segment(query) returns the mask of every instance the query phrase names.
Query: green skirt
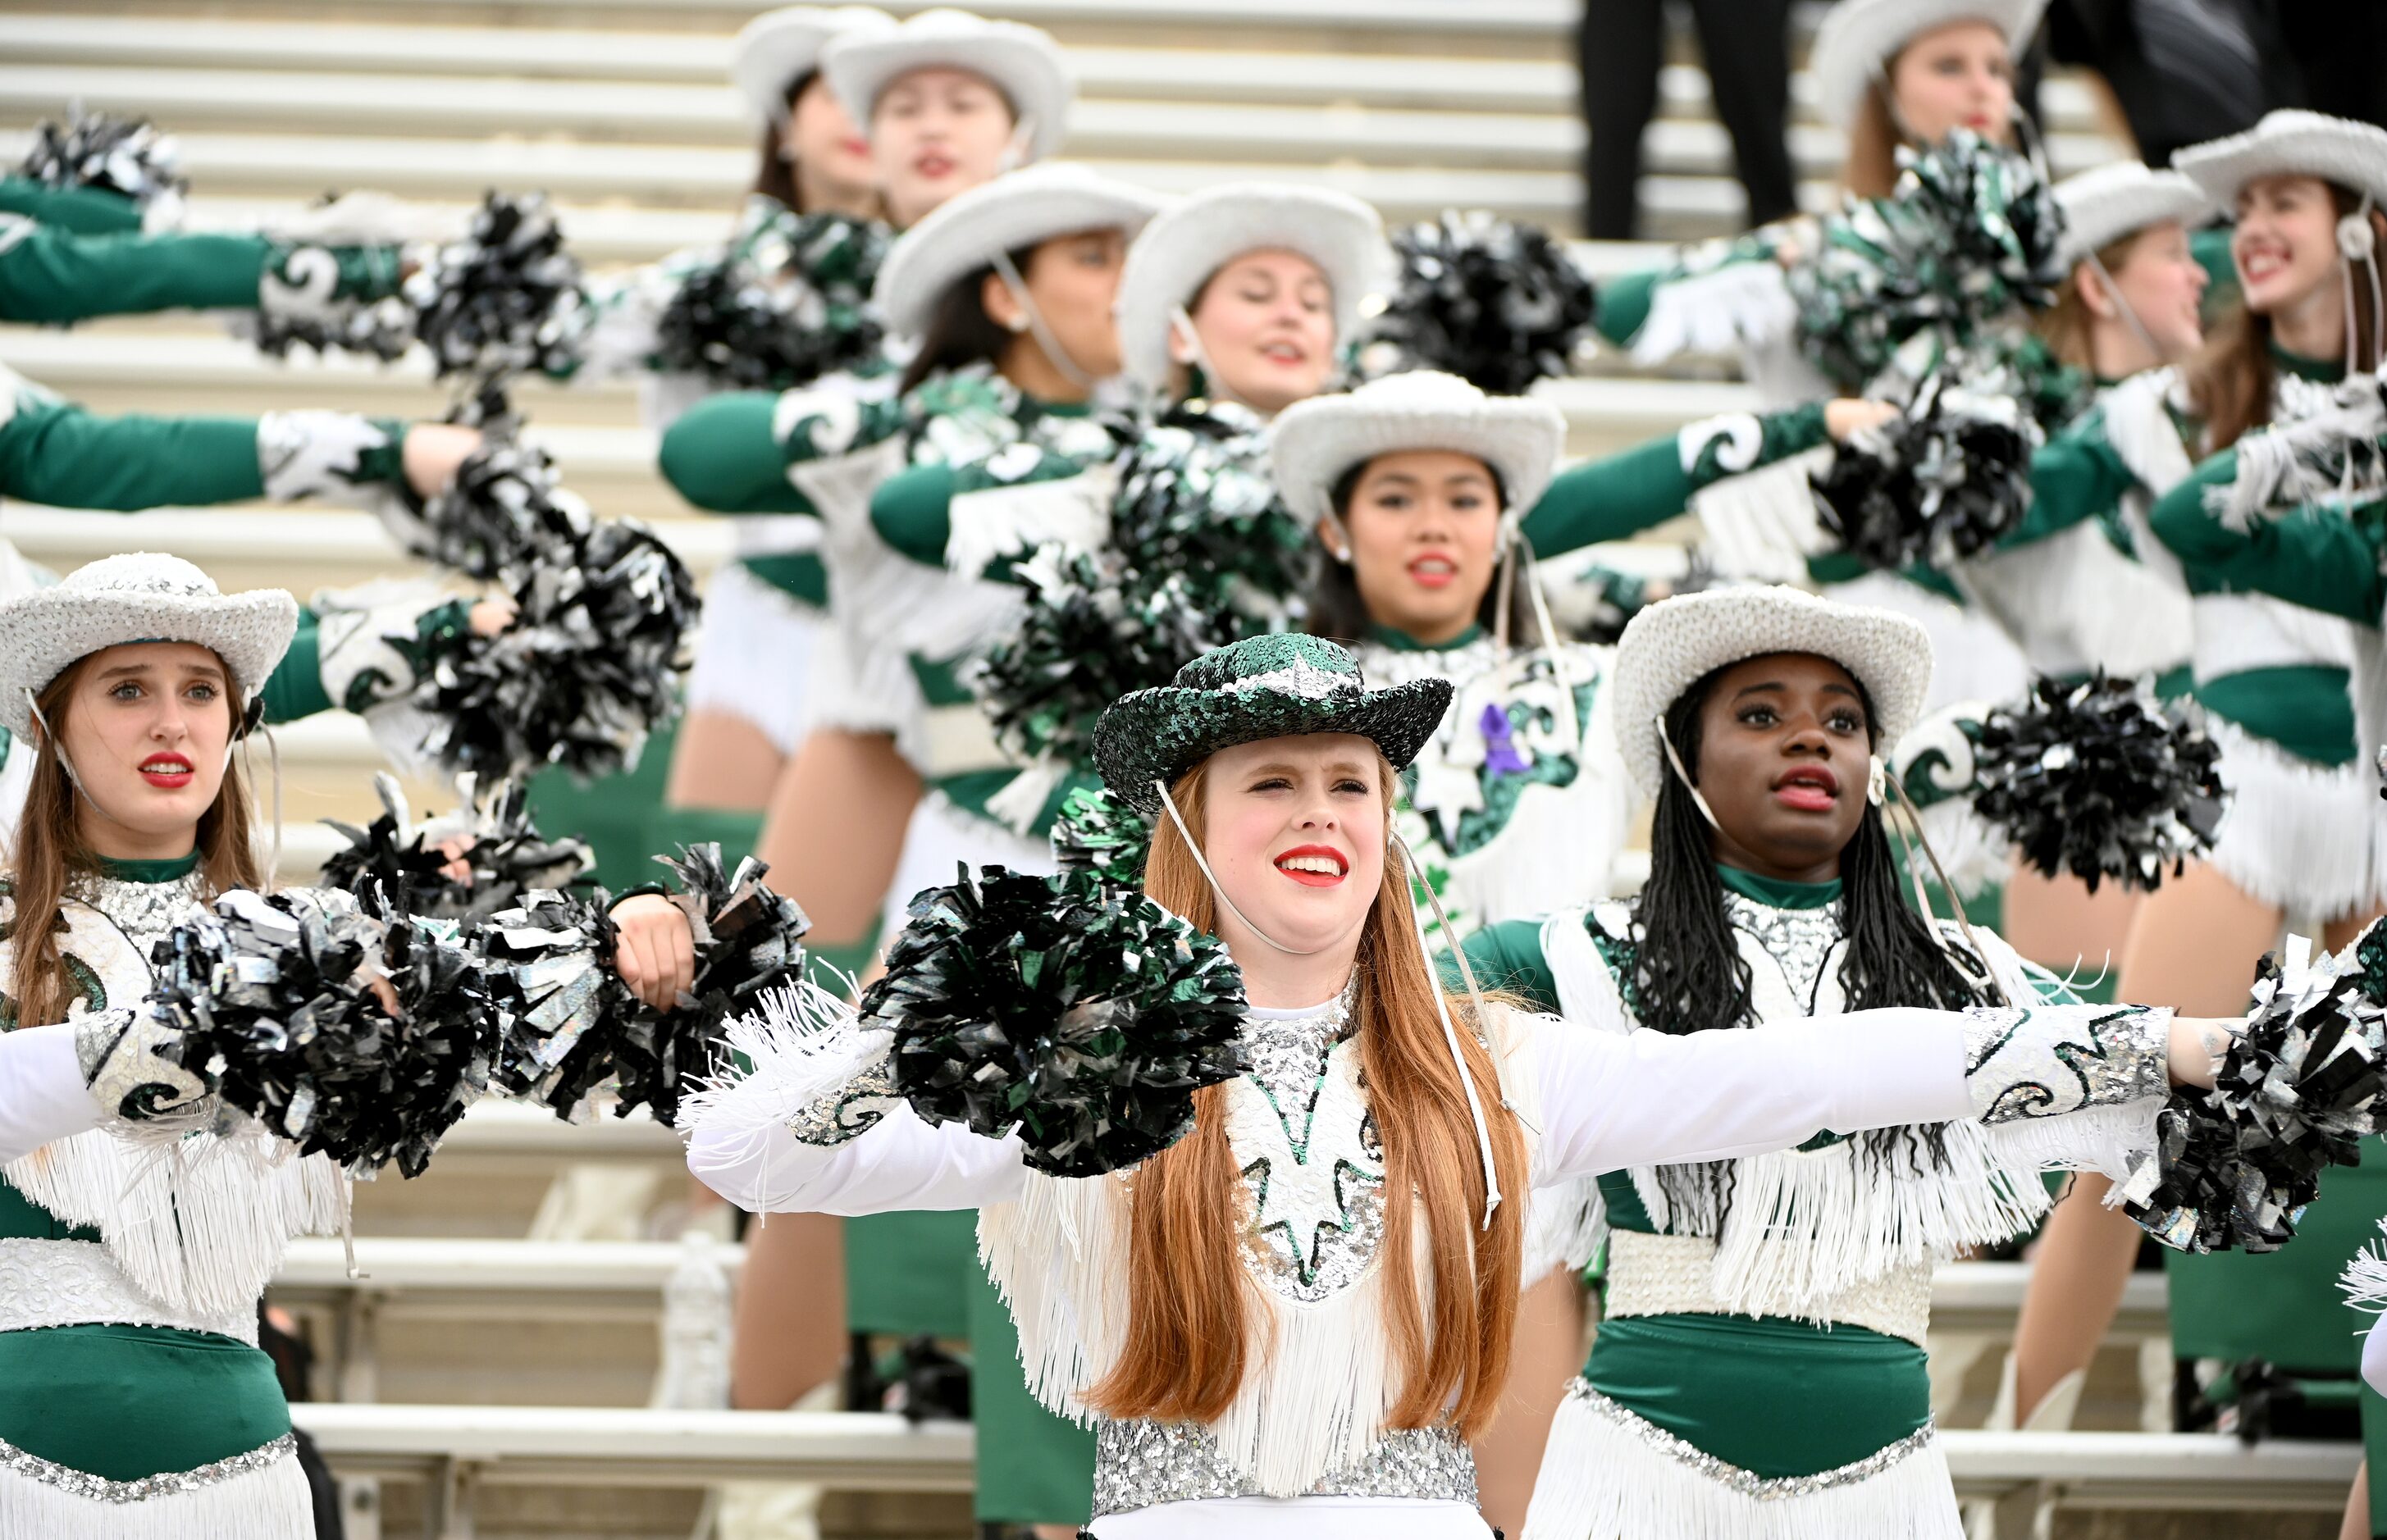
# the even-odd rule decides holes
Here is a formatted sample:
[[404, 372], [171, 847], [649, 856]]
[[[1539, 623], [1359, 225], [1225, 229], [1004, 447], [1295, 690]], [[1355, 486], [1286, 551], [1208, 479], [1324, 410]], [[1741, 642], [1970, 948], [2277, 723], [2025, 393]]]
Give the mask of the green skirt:
[[290, 1432], [289, 1413], [270, 1358], [258, 1349], [225, 1336], [155, 1327], [82, 1325], [0, 1332], [0, 1440], [43, 1459], [116, 1483], [190, 1471], [250, 1452]]
[[977, 1428], [975, 1515], [981, 1523], [1085, 1525], [1090, 1520], [1095, 1439], [1091, 1430], [1052, 1414], [1028, 1391], [1019, 1357], [1016, 1325], [984, 1269], [973, 1268], [968, 1286], [973, 1366], [973, 1420]]
[[1711, 1315], [1666, 1315], [1610, 1320], [1600, 1324], [1584, 1374], [1593, 1389], [1641, 1419], [1702, 1452], [1765, 1480], [1810, 1476], [1853, 1464], [1918, 1433], [1930, 1423], [1930, 1390], [1925, 1349], [1912, 1343], [1846, 1324], [1825, 1328], [1787, 1319]]

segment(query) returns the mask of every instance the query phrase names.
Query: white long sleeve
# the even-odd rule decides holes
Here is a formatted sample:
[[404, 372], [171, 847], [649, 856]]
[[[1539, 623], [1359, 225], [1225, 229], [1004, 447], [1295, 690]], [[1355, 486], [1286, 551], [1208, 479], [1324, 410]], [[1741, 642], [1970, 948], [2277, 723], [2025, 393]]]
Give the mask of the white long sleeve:
[[1536, 1018], [1532, 1040], [1544, 1125], [1534, 1183], [1540, 1186], [1639, 1166], [1724, 1159], [1795, 1146], [1822, 1130], [1843, 1134], [1876, 1128], [1948, 1121], [1971, 1117], [1963, 1018], [1939, 1010], [1884, 1008], [1826, 1016], [1758, 1031], [1715, 1031], [1675, 1036], [1642, 1029], [1624, 1034], [1587, 1029], [1552, 1018]]
[[2387, 1333], [2381, 1331], [2381, 1321], [2387, 1321], [2387, 1315], [2375, 1319], [2366, 1336], [2361, 1359], [2360, 1371], [2365, 1383], [2376, 1393], [2387, 1396]]
[[14, 1161], [44, 1145], [96, 1127], [104, 1120], [104, 1111], [86, 1088], [78, 1056], [74, 1025], [57, 1024], [0, 1033], [0, 1165]]
[[750, 1212], [812, 1212], [853, 1216], [902, 1210], [977, 1208], [1018, 1197], [1027, 1170], [1017, 1136], [994, 1142], [956, 1124], [929, 1124], [902, 1104], [894, 1104], [875, 1127], [832, 1148], [804, 1143], [785, 1127], [771, 1127], [759, 1137], [697, 1129], [687, 1156], [691, 1172], [714, 1192]]

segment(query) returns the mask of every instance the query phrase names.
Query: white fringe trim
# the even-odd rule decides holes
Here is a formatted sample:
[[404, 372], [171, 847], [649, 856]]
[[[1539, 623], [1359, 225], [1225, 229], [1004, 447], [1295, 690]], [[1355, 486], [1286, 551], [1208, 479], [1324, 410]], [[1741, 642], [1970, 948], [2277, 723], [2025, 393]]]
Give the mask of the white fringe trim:
[[1528, 1196], [1527, 1224], [1520, 1283], [1528, 1289], [1556, 1271], [1579, 1272], [1590, 1264], [1608, 1239], [1610, 1227], [1596, 1178], [1585, 1178], [1554, 1186], [1534, 1189]]
[[[2341, 1278], [2340, 1286], [2349, 1305], [2372, 1311], [2387, 1310], [2387, 1242], [2373, 1239], [2351, 1260]], [[2387, 1235], [2387, 1218], [2378, 1221], [2382, 1235]]]
[[2317, 766], [2217, 717], [2208, 717], [2206, 729], [2222, 750], [2218, 774], [2232, 794], [2207, 861], [2251, 899], [2292, 913], [2331, 919], [2387, 903], [2387, 876], [2375, 775], [2361, 757], [2340, 767]]
[[[723, 1056], [696, 1091], [684, 1099], [678, 1126], [691, 1135], [703, 1134], [718, 1152], [720, 1165], [739, 1165], [760, 1159], [773, 1132], [789, 1127], [815, 1105], [886, 1058], [891, 1045], [890, 1031], [861, 1029], [855, 1009], [840, 997], [803, 979], [761, 993], [757, 1008], [731, 1019], [726, 1027]], [[731, 1055], [744, 1055], [750, 1067], [740, 1071]]]
[[1633, 343], [1632, 359], [1645, 366], [1660, 364], [1682, 353], [1716, 354], [1773, 347], [1789, 336], [1800, 319], [1797, 304], [1788, 290], [1783, 268], [1773, 260], [1737, 261], [1704, 273], [1659, 284], [1652, 293], [1650, 309]]
[[315, 1540], [312, 1497], [295, 1451], [287, 1451], [271, 1464], [186, 1491], [117, 1503], [81, 1496], [0, 1464], [0, 1540]]
[[1997, 1125], [1983, 1130], [1992, 1157], [2008, 1170], [2096, 1170], [2116, 1182], [2124, 1181], [2156, 1147], [2155, 1120], [2165, 1100], [2154, 1097], [2122, 1105], [2090, 1107], [2050, 1119], [2024, 1119]]
[[[1371, 1264], [1360, 1281], [1320, 1302], [1295, 1302], [1263, 1287], [1255, 1290], [1253, 1350], [1244, 1379], [1226, 1414], [1209, 1427], [1225, 1459], [1271, 1496], [1294, 1498], [1308, 1491], [1330, 1471], [1361, 1458], [1376, 1443], [1394, 1400], [1393, 1356], [1383, 1313], [1383, 1269]], [[1049, 1409], [1083, 1423], [1093, 1420], [1081, 1395], [1117, 1365], [1127, 1340], [1130, 1210], [1126, 1178], [1062, 1179], [1029, 1173], [1021, 1198], [979, 1211], [979, 1252], [1016, 1322], [1027, 1387]], [[1539, 1106], [1531, 1081], [1530, 1019], [1494, 1006], [1485, 1024], [1501, 1066], [1501, 1091], [1529, 1133], [1539, 1125]], [[1421, 1243], [1413, 1258], [1421, 1304], [1431, 1310], [1429, 1258]], [[1266, 1117], [1273, 1117], [1257, 1089], [1243, 1085]], [[1328, 1127], [1331, 1110], [1320, 1105], [1316, 1127]]]
[[1586, 1399], [1580, 1381], [1558, 1409], [1524, 1527], [1523, 1540], [1962, 1540], [1963, 1532], [1945, 1457], [1928, 1427], [1879, 1469], [1855, 1475], [1858, 1466], [1812, 1478], [1767, 1482], [1717, 1461], [1637, 1418], [1622, 1423]]
[[[1964, 1246], [1994, 1243], [2026, 1230], [2046, 1212], [2050, 1201], [2031, 1165], [2008, 1166], [1999, 1159], [2001, 1150], [1976, 1124], [1951, 1123], [1943, 1129], [1949, 1165], [1920, 1176], [1866, 1170], [1850, 1141], [1812, 1152], [1787, 1151], [1736, 1160], [1732, 1204], [1718, 1243], [1711, 1287], [1719, 1303], [1734, 1313], [1794, 1315], [1817, 1319], [1832, 1297], [1898, 1267], [1928, 1263]], [[1690, 1216], [1687, 1228], [1704, 1235], [1716, 1232], [1711, 1214]]]
[[338, 1233], [348, 1217], [348, 1185], [341, 1170], [324, 1155], [294, 1156], [290, 1146], [252, 1125], [233, 1135], [196, 1135], [163, 1147], [145, 1147], [103, 1128], [51, 1143], [5, 1168], [5, 1176], [29, 1198], [67, 1223], [98, 1228], [110, 1256], [138, 1290], [161, 1303], [212, 1314], [253, 1308], [293, 1236]]

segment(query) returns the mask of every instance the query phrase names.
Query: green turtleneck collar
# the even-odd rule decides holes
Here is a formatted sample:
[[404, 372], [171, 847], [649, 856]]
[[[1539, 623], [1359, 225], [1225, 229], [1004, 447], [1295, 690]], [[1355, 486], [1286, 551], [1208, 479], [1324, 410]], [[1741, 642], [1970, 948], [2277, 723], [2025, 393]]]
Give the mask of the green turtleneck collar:
[[101, 875], [112, 879], [137, 884], [158, 884], [174, 881], [187, 876], [197, 868], [200, 859], [198, 852], [195, 850], [184, 857], [149, 860], [119, 860], [103, 857], [96, 858], [96, 866]]
[[1369, 638], [1391, 650], [1404, 652], [1435, 652], [1455, 650], [1474, 643], [1485, 634], [1481, 625], [1471, 625], [1463, 633], [1441, 644], [1429, 644], [1394, 627], [1373, 625], [1369, 627]]
[[2344, 372], [2343, 359], [2317, 360], [2290, 352], [2274, 343], [2269, 346], [2268, 351], [2275, 365], [2283, 372], [2316, 383], [2332, 384], [2343, 379]]
[[1842, 879], [1836, 877], [1821, 882], [1804, 882], [1770, 878], [1720, 863], [1715, 867], [1725, 889], [1769, 907], [1788, 910], [1822, 909], [1838, 902], [1843, 892]]

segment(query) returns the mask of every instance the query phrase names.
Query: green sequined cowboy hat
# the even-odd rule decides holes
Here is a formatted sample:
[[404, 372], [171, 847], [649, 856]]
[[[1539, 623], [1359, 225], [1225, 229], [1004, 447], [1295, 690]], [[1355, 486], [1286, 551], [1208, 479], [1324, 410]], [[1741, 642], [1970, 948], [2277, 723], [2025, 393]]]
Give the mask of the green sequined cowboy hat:
[[1452, 698], [1451, 683], [1433, 677], [1370, 691], [1351, 653], [1331, 642], [1305, 635], [1282, 634], [1252, 637], [1204, 654], [1181, 667], [1172, 685], [1130, 692], [1105, 710], [1092, 737], [1094, 764], [1110, 791], [1149, 817], [1161, 813], [1160, 786], [1169, 786], [1220, 749], [1287, 736], [1346, 733], [1370, 738], [1396, 769], [1407, 767], [1439, 725]]

